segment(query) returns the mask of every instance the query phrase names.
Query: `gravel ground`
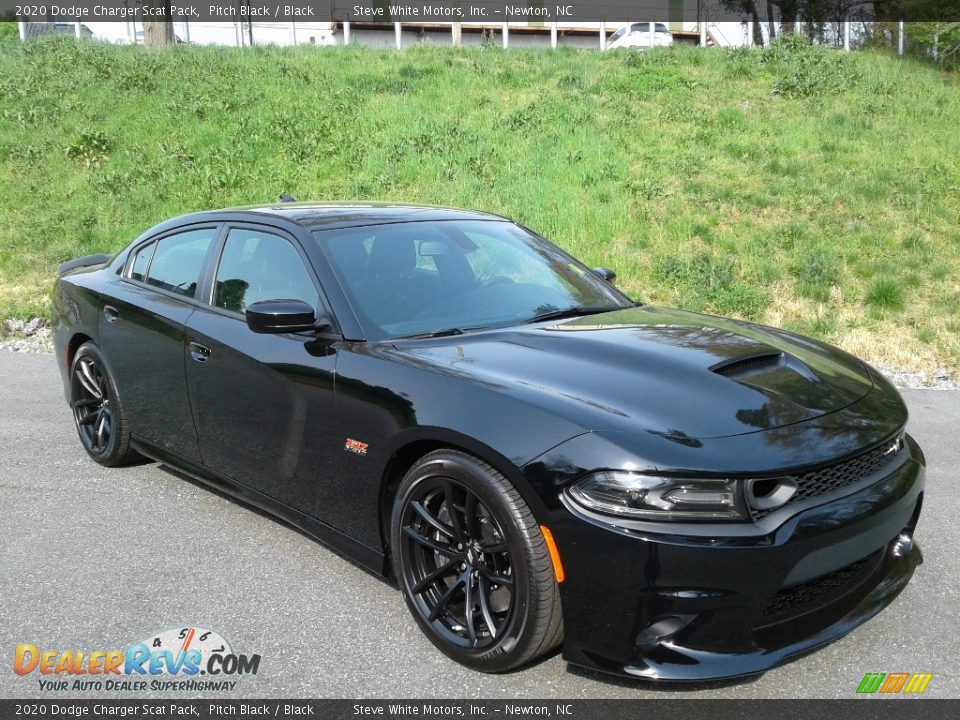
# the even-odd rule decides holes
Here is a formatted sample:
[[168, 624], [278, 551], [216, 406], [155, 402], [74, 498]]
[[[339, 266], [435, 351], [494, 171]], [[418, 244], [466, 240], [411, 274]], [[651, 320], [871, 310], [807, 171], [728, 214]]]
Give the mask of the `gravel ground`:
[[941, 368], [931, 374], [881, 366], [877, 368], [897, 387], [901, 389], [930, 389], [953, 390], [960, 389], [960, 380], [952, 376], [945, 368]]
[[[46, 327], [42, 318], [34, 318], [30, 320], [7, 320], [4, 324], [4, 332], [0, 340], [0, 351], [39, 353], [53, 353], [50, 328]], [[951, 390], [960, 389], [960, 378], [953, 377], [946, 368], [940, 368], [931, 374], [889, 367], [880, 365], [878, 369], [897, 387], [903, 389], [932, 389]]]
[[53, 349], [50, 328], [46, 326], [44, 319], [40, 318], [35, 318], [28, 320], [6, 320], [4, 323], [2, 336], [0, 336], [0, 350], [16, 352], [41, 353], [52, 353]]

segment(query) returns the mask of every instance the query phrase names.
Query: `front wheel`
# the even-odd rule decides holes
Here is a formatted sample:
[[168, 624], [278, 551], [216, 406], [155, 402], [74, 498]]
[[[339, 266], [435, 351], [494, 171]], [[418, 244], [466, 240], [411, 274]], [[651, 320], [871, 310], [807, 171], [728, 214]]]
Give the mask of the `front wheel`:
[[411, 613], [429, 639], [450, 658], [485, 673], [512, 670], [546, 653], [561, 641], [563, 632], [558, 589], [546, 541], [529, 508], [514, 487], [492, 467], [465, 453], [444, 450], [428, 454], [409, 470], [399, 488], [392, 515], [391, 532], [394, 570]]
[[70, 372], [71, 406], [79, 437], [86, 451], [94, 461], [105, 466], [115, 466], [125, 464], [139, 457], [129, 446], [129, 432], [118, 392], [105, 359], [97, 347], [90, 341], [80, 346], [74, 357]]

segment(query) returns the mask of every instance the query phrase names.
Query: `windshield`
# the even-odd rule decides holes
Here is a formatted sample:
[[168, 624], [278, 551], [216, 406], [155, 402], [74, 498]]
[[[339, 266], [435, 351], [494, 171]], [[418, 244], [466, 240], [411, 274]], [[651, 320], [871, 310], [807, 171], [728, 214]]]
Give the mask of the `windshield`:
[[315, 232], [369, 339], [381, 339], [518, 324], [549, 313], [611, 310], [632, 305], [630, 301], [564, 252], [508, 221], [436, 221], [401, 223]]

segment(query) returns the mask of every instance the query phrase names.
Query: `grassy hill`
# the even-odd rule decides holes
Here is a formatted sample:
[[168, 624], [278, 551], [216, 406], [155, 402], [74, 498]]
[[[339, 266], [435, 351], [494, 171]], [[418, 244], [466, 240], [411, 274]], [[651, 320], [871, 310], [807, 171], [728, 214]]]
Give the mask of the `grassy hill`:
[[349, 48], [182, 48], [159, 52], [52, 38], [28, 43], [0, 41], [0, 317], [44, 314], [56, 263], [81, 254], [114, 251], [154, 223], [185, 211], [267, 201], [286, 191], [302, 199], [378, 199], [450, 204], [507, 214], [542, 232], [588, 262], [617, 269], [620, 285], [637, 298], [769, 322], [825, 338], [880, 364], [925, 370], [960, 367], [960, 93], [956, 78], [909, 61], [872, 53], [842, 54], [799, 46], [736, 51], [675, 48], [645, 53], [416, 48], [399, 53]]

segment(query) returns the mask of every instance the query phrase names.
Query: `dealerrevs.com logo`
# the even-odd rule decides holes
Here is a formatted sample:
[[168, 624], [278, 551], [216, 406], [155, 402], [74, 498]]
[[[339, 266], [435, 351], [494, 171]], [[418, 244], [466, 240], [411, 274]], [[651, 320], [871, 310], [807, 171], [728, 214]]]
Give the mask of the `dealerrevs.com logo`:
[[15, 647], [13, 668], [16, 675], [36, 678], [41, 691], [60, 691], [233, 691], [242, 676], [257, 674], [261, 659], [260, 654], [237, 654], [229, 642], [217, 631], [194, 626], [164, 630], [121, 650], [94, 649], [90, 650], [44, 648], [34, 643], [21, 643]]

